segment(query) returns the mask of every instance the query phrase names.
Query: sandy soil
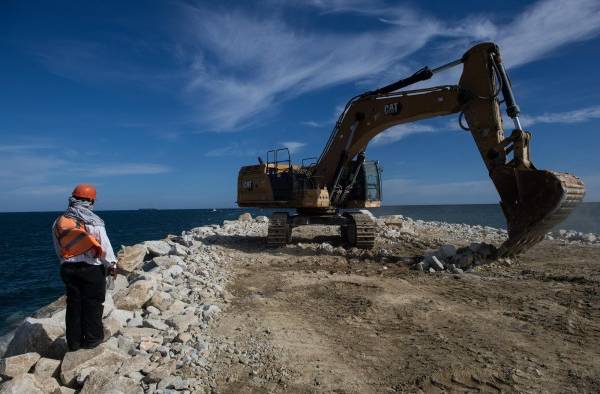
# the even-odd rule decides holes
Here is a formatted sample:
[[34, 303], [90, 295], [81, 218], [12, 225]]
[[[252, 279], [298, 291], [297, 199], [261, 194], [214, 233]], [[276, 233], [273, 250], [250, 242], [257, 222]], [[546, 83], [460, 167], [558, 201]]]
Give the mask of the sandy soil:
[[[234, 278], [228, 289], [232, 296], [219, 321], [210, 329], [218, 344], [211, 354], [210, 380], [214, 391], [224, 393], [257, 392], [332, 392], [336, 393], [395, 392], [559, 392], [564, 393], [599, 392], [600, 385], [600, 247], [567, 245], [556, 241], [544, 241], [510, 265], [479, 266], [475, 272], [456, 275], [445, 273], [423, 273], [410, 270], [408, 265], [445, 240], [439, 233], [435, 239], [410, 237], [392, 244], [379, 239], [372, 257], [351, 258], [294, 247], [265, 250], [262, 237], [250, 237], [222, 246], [233, 259]], [[339, 244], [333, 228], [306, 228], [294, 229], [294, 242]], [[376, 252], [384, 247], [397, 258], [378, 258]]]

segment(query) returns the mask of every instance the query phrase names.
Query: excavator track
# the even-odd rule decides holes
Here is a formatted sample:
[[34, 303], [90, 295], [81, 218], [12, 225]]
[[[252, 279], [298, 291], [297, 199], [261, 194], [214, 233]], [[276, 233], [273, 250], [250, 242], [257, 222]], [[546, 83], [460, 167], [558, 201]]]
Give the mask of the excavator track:
[[288, 222], [289, 216], [287, 212], [277, 212], [272, 214], [269, 222], [267, 240], [267, 246], [277, 247], [286, 245], [290, 241], [291, 237], [291, 228]]
[[[544, 239], [545, 235], [555, 226], [564, 220], [582, 200], [585, 194], [585, 187], [579, 178], [571, 174], [547, 171], [543, 171], [547, 179], [546, 184], [553, 183], [552, 188], [539, 196], [547, 199], [553, 196], [553, 200], [550, 206], [540, 207], [541, 201], [532, 198], [531, 206], [523, 209], [542, 210], [535, 219], [528, 222], [525, 220], [511, 221], [511, 217], [519, 219], [526, 217], [529, 212], [507, 213], [507, 209], [504, 210], [508, 220], [508, 230], [509, 238], [500, 247], [497, 253], [498, 257], [508, 257], [516, 255], [525, 251]], [[536, 212], [530, 213], [535, 216]]]
[[352, 224], [347, 226], [342, 233], [347, 242], [351, 245], [361, 249], [371, 249], [374, 247], [375, 237], [375, 223], [369, 215], [357, 212], [349, 212], [344, 214], [344, 215], [352, 219]]

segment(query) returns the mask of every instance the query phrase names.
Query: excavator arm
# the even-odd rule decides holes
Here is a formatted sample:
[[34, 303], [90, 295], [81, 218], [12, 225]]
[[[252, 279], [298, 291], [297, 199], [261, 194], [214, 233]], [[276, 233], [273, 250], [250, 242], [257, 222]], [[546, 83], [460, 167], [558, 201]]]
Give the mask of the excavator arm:
[[[490, 176], [501, 198], [501, 206], [507, 220], [509, 238], [500, 249], [499, 254], [505, 256], [517, 254], [543, 239], [545, 233], [566, 217], [584, 196], [584, 185], [578, 178], [570, 174], [537, 170], [531, 161], [529, 153], [530, 132], [523, 131], [518, 117], [519, 111], [497, 46], [492, 43], [483, 43], [472, 48], [458, 60], [432, 70], [425, 68], [410, 77], [374, 91], [364, 93], [350, 100], [340, 117], [325, 148], [312, 172], [312, 178], [328, 189], [332, 206], [341, 206], [352, 187], [354, 176], [347, 176], [353, 159], [364, 160], [364, 152], [369, 142], [379, 134], [392, 126], [449, 114], [460, 113], [468, 125], [462, 127], [471, 133]], [[407, 91], [396, 91], [416, 82], [428, 79], [436, 73], [460, 64], [464, 65], [459, 84]], [[508, 115], [512, 118], [515, 128], [509, 137], [505, 137], [500, 112], [500, 95], [504, 101]]]

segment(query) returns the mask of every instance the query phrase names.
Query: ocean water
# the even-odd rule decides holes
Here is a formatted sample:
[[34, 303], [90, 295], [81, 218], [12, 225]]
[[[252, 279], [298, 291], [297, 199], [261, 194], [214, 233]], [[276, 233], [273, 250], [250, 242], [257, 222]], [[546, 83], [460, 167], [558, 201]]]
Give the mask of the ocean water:
[[[34, 311], [53, 301], [65, 292], [59, 276], [59, 266], [52, 246], [51, 233], [51, 225], [60, 212], [35, 212], [33, 213], [0, 213], [0, 273], [2, 281], [0, 288], [0, 336], [5, 333]], [[270, 215], [271, 210], [249, 209], [219, 209], [215, 211], [207, 209], [196, 210], [150, 210], [128, 211], [99, 211], [99, 215], [105, 220], [109, 237], [116, 253], [121, 245], [130, 245], [147, 240], [162, 239], [168, 234], [179, 234], [184, 230], [209, 224], [220, 224], [224, 220], [236, 219], [242, 212], [250, 212], [254, 215]], [[433, 206], [390, 206], [371, 210], [376, 216], [396, 214], [401, 214], [416, 219], [505, 227], [504, 217], [498, 205], [437, 205]], [[561, 227], [586, 232], [600, 233], [600, 203], [587, 203], [579, 206]]]

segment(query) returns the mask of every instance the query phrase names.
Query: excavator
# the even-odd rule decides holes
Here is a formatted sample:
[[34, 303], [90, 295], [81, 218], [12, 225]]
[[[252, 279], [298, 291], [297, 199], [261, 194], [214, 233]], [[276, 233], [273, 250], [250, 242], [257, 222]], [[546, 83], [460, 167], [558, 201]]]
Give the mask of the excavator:
[[[531, 132], [523, 130], [519, 117], [520, 112], [498, 46], [493, 43], [482, 43], [472, 47], [459, 59], [433, 69], [424, 67], [411, 76], [378, 89], [360, 94], [350, 99], [341, 114], [320, 157], [302, 160], [300, 165], [292, 163], [287, 148], [268, 151], [266, 164], [260, 157], [258, 164], [241, 167], [238, 175], [237, 202], [240, 207], [274, 208], [281, 210], [271, 214], [266, 244], [279, 247], [291, 241], [292, 228], [299, 226], [320, 224], [340, 226], [342, 239], [349, 246], [368, 249], [375, 245], [375, 221], [363, 208], [379, 207], [381, 203], [381, 168], [378, 162], [366, 159], [365, 150], [372, 139], [392, 126], [444, 115], [459, 114], [459, 125], [471, 134], [501, 200], [500, 204], [507, 222], [508, 239], [498, 248], [497, 257], [507, 257], [519, 254], [541, 241], [549, 230], [565, 219], [584, 196], [585, 190], [582, 180], [571, 174], [537, 169], [531, 160], [530, 153]], [[400, 90], [460, 64], [463, 68], [458, 85], [448, 85], [410, 90]], [[515, 126], [510, 135], [505, 137], [500, 109], [501, 103]]]

